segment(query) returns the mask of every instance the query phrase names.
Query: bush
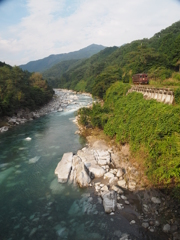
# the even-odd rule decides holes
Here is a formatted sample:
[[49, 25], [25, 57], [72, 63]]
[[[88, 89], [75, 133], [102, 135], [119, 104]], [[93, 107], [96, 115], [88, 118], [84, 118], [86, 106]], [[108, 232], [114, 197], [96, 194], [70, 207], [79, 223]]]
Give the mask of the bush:
[[176, 104], [180, 104], [180, 87], [178, 88], [174, 91], [175, 102]]
[[[180, 116], [180, 106], [167, 105], [153, 100], [144, 100], [142, 94], [134, 92], [126, 95], [130, 85], [117, 82], [107, 90], [105, 100], [104, 107], [99, 104], [94, 105], [92, 109], [89, 110], [88, 115], [93, 126], [97, 126], [103, 129], [106, 134], [112, 138], [115, 137], [117, 142], [122, 144], [129, 143], [131, 147], [132, 152], [137, 153], [143, 149], [147, 153], [147, 157], [145, 161], [147, 166], [147, 173], [150, 179], [151, 179], [156, 183], [161, 183], [168, 184], [172, 182], [175, 183], [180, 183], [180, 126], [179, 122]], [[177, 89], [175, 93], [176, 102], [180, 100], [180, 89]]]
[[180, 73], [175, 73], [173, 76], [173, 78], [180, 81]]

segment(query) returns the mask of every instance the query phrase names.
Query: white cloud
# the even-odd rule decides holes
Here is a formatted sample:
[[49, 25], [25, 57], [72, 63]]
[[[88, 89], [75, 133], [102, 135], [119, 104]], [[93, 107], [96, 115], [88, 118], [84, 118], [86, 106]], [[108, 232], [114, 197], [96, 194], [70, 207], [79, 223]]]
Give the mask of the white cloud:
[[74, 1], [75, 5], [71, 6], [68, 0], [27, 0], [27, 6], [29, 15], [21, 19], [20, 23], [11, 27], [5, 32], [1, 33], [0, 44], [0, 50], [1, 60], [13, 64], [19, 64], [45, 57], [51, 54], [74, 51], [94, 43], [101, 44], [107, 46], [119, 45], [138, 39], [146, 37], [148, 38], [152, 36], [163, 28], [167, 27], [179, 19], [180, 4], [176, 1], [168, 0], [160, 1], [162, 0], [128, 0], [124, 1], [114, 0], [84, 0]]

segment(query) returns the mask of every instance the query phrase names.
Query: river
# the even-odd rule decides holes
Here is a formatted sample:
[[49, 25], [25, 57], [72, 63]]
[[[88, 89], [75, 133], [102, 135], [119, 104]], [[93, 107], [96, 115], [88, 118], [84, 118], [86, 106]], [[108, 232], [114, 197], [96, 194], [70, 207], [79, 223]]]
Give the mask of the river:
[[113, 215], [105, 214], [103, 208], [100, 198], [94, 195], [92, 188], [84, 189], [75, 188], [67, 184], [61, 184], [57, 183], [57, 178], [54, 173], [55, 168], [65, 152], [76, 152], [86, 144], [84, 139], [78, 135], [74, 134], [78, 127], [73, 122], [76, 110], [81, 106], [89, 104], [93, 100], [89, 97], [84, 95], [78, 95], [78, 104], [69, 105], [65, 112], [54, 112], [42, 117], [11, 129], [7, 132], [0, 134], [0, 230], [0, 240], [24, 240], [26, 239], [41, 240], [71, 239], [76, 240], [111, 239], [156, 239], [150, 232], [148, 234], [136, 225], [130, 225], [127, 217], [119, 215]]

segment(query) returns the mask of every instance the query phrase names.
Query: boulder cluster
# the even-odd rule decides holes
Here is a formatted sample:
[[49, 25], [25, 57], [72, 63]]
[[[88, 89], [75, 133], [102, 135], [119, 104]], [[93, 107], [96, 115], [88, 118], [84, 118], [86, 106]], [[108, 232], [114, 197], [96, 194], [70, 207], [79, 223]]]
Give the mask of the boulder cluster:
[[[129, 203], [127, 199], [123, 194], [124, 193], [123, 188], [126, 188], [130, 190], [134, 190], [136, 186], [136, 181], [127, 181], [124, 179], [125, 171], [120, 168], [115, 168], [111, 158], [111, 150], [106, 150], [94, 149], [89, 147], [78, 151], [74, 156], [72, 152], [64, 154], [56, 169], [55, 168], [55, 173], [58, 177], [58, 180], [61, 184], [66, 182], [83, 187], [94, 186], [97, 194], [101, 196], [105, 212], [109, 213], [114, 212], [116, 208], [123, 209], [123, 204], [118, 203], [117, 200], [122, 199], [124, 200], [124, 203], [128, 205]], [[96, 182], [95, 183], [96, 179], [101, 179], [102, 182]]]
[[[121, 150], [118, 154], [112, 149], [99, 146], [100, 141], [96, 141], [92, 147], [86, 147], [74, 154], [72, 152], [64, 154], [61, 161], [58, 164], [55, 173], [58, 177], [58, 182], [71, 184], [81, 187], [94, 187], [94, 192], [98, 197], [99, 201], [103, 204], [104, 210], [108, 214], [112, 215], [124, 212], [128, 214], [129, 210], [135, 213], [136, 217], [131, 219], [130, 224], [139, 224], [143, 229], [147, 229], [148, 231], [153, 232], [161, 229], [162, 232], [167, 233], [174, 237], [173, 239], [180, 239], [178, 223], [178, 219], [170, 221], [168, 220], [175, 217], [171, 207], [173, 206], [166, 201], [166, 196], [159, 191], [151, 188], [145, 189], [142, 186], [142, 182], [141, 173], [129, 161], [128, 150], [128, 146], [123, 146]], [[180, 208], [176, 205], [176, 211]], [[166, 220], [162, 218], [163, 215], [166, 219]]]

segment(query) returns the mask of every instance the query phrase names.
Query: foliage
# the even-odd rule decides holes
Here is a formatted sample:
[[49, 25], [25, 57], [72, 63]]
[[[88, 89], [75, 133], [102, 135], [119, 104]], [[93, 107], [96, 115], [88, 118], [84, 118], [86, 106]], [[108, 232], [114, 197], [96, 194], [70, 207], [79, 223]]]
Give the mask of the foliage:
[[[105, 134], [122, 144], [129, 143], [132, 151], [136, 156], [140, 155], [142, 151], [146, 154], [145, 160], [147, 174], [154, 183], [159, 184], [174, 185], [174, 196], [179, 197], [180, 179], [180, 78], [178, 72], [180, 68], [180, 21], [156, 34], [150, 39], [146, 39], [138, 40], [115, 49], [104, 58], [100, 58], [103, 52], [81, 63], [81, 65], [67, 73], [68, 78], [64, 78], [64, 82], [72, 82], [68, 87], [73, 88], [82, 79], [87, 82], [86, 90], [104, 99], [104, 105], [96, 104], [87, 112], [83, 109], [80, 113], [81, 118], [85, 118], [84, 123], [87, 126], [98, 127], [104, 130]], [[175, 105], [168, 105], [152, 100], [144, 100], [142, 94], [133, 92], [133, 93], [126, 95], [130, 85], [132, 75], [141, 72], [147, 72], [150, 79], [150, 83], [158, 87], [165, 86], [174, 88]], [[91, 62], [94, 58], [93, 64], [99, 68], [95, 75], [93, 74]], [[115, 69], [121, 72], [119, 79]]]
[[173, 78], [179, 81], [180, 81], [180, 73], [175, 73], [173, 76]]
[[[148, 73], [151, 82], [157, 82], [161, 86], [180, 86], [180, 82], [172, 77], [173, 73], [177, 73], [179, 71], [180, 51], [180, 21], [160, 32], [155, 34], [152, 38], [148, 39], [137, 40], [119, 47], [114, 47], [106, 48], [100, 52], [94, 55], [90, 58], [77, 63], [76, 67], [72, 65], [62, 75], [55, 80], [58, 82], [58, 87], [71, 89], [89, 92], [101, 98], [104, 98], [107, 89], [116, 81], [122, 81], [125, 83], [132, 83], [132, 75], [137, 73], [144, 72]], [[165, 81], [169, 78], [173, 78], [170, 81]], [[55, 84], [54, 80], [53, 84]]]
[[43, 79], [41, 74], [37, 73], [32, 74], [27, 71], [23, 71], [18, 67], [12, 67], [8, 65], [0, 63], [0, 116], [11, 115], [16, 112], [20, 108], [25, 108], [34, 109], [48, 102], [52, 98], [53, 92], [52, 88], [48, 86], [47, 82]]
[[47, 79], [49, 85], [55, 87], [53, 88], [58, 87], [59, 81], [59, 79], [63, 74], [64, 73], [73, 67], [76, 67], [77, 64], [81, 63], [82, 60], [71, 60], [67, 61], [63, 61], [59, 63], [54, 65], [50, 68], [46, 70], [42, 73], [43, 77], [43, 78]]
[[102, 71], [102, 73], [98, 74], [95, 80], [92, 90], [92, 94], [101, 98], [105, 95], [106, 91], [111, 85], [113, 83], [117, 81], [117, 80], [122, 81], [122, 73], [121, 69], [118, 69], [118, 67], [111, 67], [111, 66], [106, 68], [106, 71]]
[[175, 101], [176, 104], [180, 104], [180, 86], [179, 88], [175, 89], [174, 93]]
[[160, 79], [162, 81], [171, 77], [172, 73], [172, 70], [168, 69], [164, 67], [160, 67], [156, 68], [153, 68], [150, 70], [149, 71], [148, 77], [157, 80], [155, 79]]
[[[117, 141], [123, 144], [128, 143], [130, 144], [132, 152], [138, 153], [143, 147], [148, 154], [147, 160], [146, 158], [147, 172], [148, 176], [156, 183], [164, 183], [168, 184], [172, 182], [176, 183], [180, 183], [180, 105], [175, 106], [163, 104], [153, 100], [144, 100], [142, 94], [138, 93], [133, 93], [126, 95], [130, 85], [116, 82], [107, 90], [105, 98], [105, 102], [103, 106], [99, 104], [93, 105], [92, 110], [88, 109], [87, 116], [85, 111], [82, 111], [83, 115], [87, 117], [87, 122], [93, 126], [97, 126], [103, 129], [106, 134], [112, 138], [116, 138]], [[176, 95], [180, 96], [180, 90], [178, 90]]]

